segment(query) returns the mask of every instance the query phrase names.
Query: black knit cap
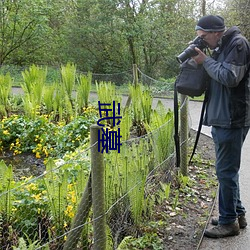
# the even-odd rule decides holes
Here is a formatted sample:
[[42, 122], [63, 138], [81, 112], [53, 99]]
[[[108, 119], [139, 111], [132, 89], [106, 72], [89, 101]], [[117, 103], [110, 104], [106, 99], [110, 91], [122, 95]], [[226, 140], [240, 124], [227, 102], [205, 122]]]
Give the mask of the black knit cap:
[[208, 32], [217, 32], [224, 31], [225, 29], [224, 20], [221, 16], [215, 15], [209, 15], [201, 17], [197, 24], [195, 28], [195, 30], [202, 30]]

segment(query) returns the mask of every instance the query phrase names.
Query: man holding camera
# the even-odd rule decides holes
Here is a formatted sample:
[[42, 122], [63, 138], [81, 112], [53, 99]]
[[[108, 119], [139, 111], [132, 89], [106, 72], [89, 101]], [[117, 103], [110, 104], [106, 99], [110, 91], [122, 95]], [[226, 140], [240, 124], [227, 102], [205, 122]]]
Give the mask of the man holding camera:
[[208, 15], [201, 18], [198, 22], [195, 28], [198, 36], [204, 40], [213, 52], [211, 57], [206, 55], [197, 46], [195, 49], [198, 55], [192, 57], [198, 65], [202, 63], [210, 78], [208, 89], [208, 98], [203, 125], [212, 126], [212, 135], [215, 146], [216, 158], [216, 172], [219, 183], [219, 218], [212, 219], [213, 227], [205, 231], [205, 236], [213, 238], [220, 238], [230, 236], [238, 235], [241, 228], [245, 228], [247, 224], [245, 216], [246, 211], [242, 204], [240, 199], [239, 182], [239, 174], [242, 146], [248, 132], [250, 124], [250, 78], [249, 74], [250, 70], [250, 46], [248, 41], [241, 34], [240, 30], [234, 26], [227, 30], [225, 29], [224, 20], [221, 16]]

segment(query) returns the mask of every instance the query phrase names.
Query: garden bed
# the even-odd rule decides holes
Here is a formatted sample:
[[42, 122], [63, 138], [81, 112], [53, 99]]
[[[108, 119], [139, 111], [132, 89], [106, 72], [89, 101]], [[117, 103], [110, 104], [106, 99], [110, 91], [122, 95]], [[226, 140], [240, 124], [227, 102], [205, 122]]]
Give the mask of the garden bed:
[[[138, 245], [143, 246], [139, 249], [169, 249], [173, 250], [186, 249], [198, 249], [200, 243], [203, 235], [203, 231], [205, 227], [214, 203], [214, 199], [216, 195], [217, 187], [217, 183], [215, 175], [215, 170], [213, 165], [214, 159], [214, 151], [212, 139], [204, 135], [201, 135], [197, 150], [197, 154], [194, 158], [194, 163], [189, 166], [188, 179], [177, 180], [176, 170], [174, 170], [173, 177], [171, 184], [171, 192], [169, 198], [160, 203], [155, 205], [154, 210], [154, 214], [149, 223], [143, 225], [137, 232], [138, 238], [131, 241], [131, 249], [138, 249]], [[8, 164], [12, 164], [16, 178], [32, 175], [37, 176], [43, 173], [45, 169], [42, 159], [37, 159], [34, 154], [22, 154], [15, 156], [5, 156], [4, 160]], [[194, 131], [191, 131], [191, 138], [195, 137]]]

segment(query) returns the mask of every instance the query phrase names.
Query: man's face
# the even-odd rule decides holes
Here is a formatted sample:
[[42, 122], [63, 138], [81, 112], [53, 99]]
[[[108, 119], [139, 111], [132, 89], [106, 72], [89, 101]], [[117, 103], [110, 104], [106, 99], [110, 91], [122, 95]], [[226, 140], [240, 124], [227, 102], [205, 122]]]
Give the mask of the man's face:
[[198, 36], [202, 38], [207, 43], [209, 48], [211, 49], [215, 49], [218, 45], [219, 39], [220, 41], [221, 33], [222, 32], [208, 32], [201, 30], [197, 30], [196, 32]]

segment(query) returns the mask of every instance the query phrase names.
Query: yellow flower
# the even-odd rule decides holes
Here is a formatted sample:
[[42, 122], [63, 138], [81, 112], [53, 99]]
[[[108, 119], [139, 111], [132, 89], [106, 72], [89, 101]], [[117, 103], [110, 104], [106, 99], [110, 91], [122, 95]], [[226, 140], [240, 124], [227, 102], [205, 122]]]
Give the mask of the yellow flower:
[[35, 194], [31, 196], [37, 201], [40, 201], [41, 199], [41, 193], [37, 194], [35, 196]]
[[23, 180], [28, 181], [32, 179], [34, 177], [30, 176], [29, 177], [21, 176], [23, 177], [19, 177]]
[[16, 151], [15, 149], [13, 155], [17, 155], [22, 153], [22, 151], [20, 151], [16, 149]]
[[40, 153], [38, 152], [36, 152], [36, 158], [40, 159], [41, 157]]
[[43, 150], [42, 150], [46, 157], [48, 157], [49, 154], [46, 147], [43, 147]]
[[8, 130], [4, 130], [3, 133], [5, 135], [9, 135], [10, 134]]
[[74, 195], [72, 195], [71, 199], [72, 203], [76, 203], [76, 196]]
[[72, 218], [74, 217], [73, 206], [72, 205], [68, 205], [66, 209], [66, 211], [64, 211], [65, 215], [70, 216], [68, 217]]
[[30, 183], [30, 184], [26, 186], [26, 189], [29, 191], [33, 191], [37, 190], [37, 185], [33, 183]]

